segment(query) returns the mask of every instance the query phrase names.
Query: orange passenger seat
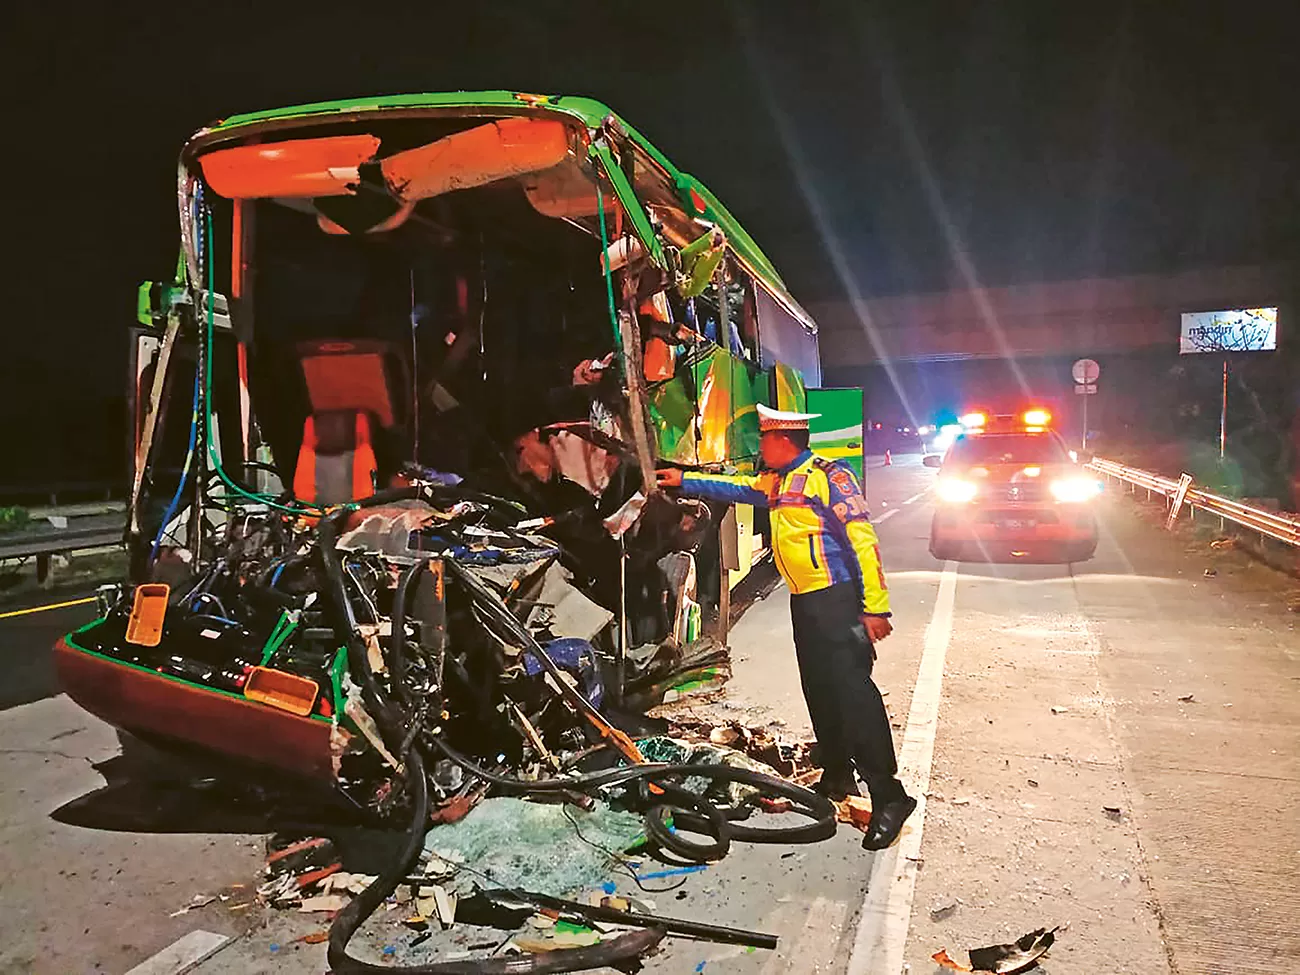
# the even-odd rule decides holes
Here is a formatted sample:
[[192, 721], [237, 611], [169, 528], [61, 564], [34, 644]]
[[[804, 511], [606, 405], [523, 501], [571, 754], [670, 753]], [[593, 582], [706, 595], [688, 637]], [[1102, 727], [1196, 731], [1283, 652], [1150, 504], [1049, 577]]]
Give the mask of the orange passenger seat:
[[355, 410], [335, 410], [309, 415], [306, 419], [293, 485], [297, 500], [333, 505], [371, 496], [376, 489], [377, 463], [371, 437], [371, 423], [367, 413]]

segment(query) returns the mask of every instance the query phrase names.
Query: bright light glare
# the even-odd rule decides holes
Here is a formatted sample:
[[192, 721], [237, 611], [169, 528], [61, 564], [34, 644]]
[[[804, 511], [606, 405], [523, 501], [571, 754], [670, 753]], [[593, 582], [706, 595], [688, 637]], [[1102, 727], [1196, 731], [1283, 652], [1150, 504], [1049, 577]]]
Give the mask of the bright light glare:
[[967, 503], [974, 499], [977, 491], [976, 485], [969, 481], [955, 478], [939, 479], [936, 483], [936, 493], [941, 501], [954, 504]]
[[1101, 484], [1097, 481], [1085, 478], [1069, 478], [1053, 481], [1050, 485], [1050, 489], [1053, 496], [1057, 501], [1065, 503], [1074, 503], [1085, 502], [1093, 499], [1101, 493]]
[[1051, 421], [1051, 416], [1048, 411], [1040, 409], [1028, 410], [1023, 415], [1023, 420], [1026, 425], [1041, 427], [1045, 426]]
[[1040, 476], [1042, 471], [1041, 467], [1035, 466], [1031, 466], [1023, 469], [1023, 474], [1027, 477], [1036, 477]]
[[944, 452], [951, 446], [955, 439], [955, 434], [946, 430], [937, 435], [932, 442], [932, 449], [936, 452]]
[[918, 435], [923, 436], [927, 435], [931, 432], [933, 428], [927, 425], [923, 425], [917, 429]]
[[963, 426], [968, 427], [983, 427], [987, 421], [987, 416], [983, 413], [976, 412], [962, 416], [960, 421]]

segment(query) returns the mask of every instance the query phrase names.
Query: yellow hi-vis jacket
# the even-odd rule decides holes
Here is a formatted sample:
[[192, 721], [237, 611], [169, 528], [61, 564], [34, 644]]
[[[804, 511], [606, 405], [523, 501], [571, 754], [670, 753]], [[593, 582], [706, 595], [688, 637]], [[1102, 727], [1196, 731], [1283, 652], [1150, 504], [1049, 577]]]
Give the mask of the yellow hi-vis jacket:
[[852, 470], [842, 462], [821, 458], [806, 450], [786, 468], [749, 475], [720, 475], [697, 472], [683, 472], [683, 488], [686, 493], [721, 502], [751, 504], [769, 509], [772, 533], [772, 548], [777, 566], [792, 594], [814, 592], [838, 583], [857, 580], [862, 588], [864, 614], [890, 616], [889, 596], [879, 553], [879, 544], [862, 491]]

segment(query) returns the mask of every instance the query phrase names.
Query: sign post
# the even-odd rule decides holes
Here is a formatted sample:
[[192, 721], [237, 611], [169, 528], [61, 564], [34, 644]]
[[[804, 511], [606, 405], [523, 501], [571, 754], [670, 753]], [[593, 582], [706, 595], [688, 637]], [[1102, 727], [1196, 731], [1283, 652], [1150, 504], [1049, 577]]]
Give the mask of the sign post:
[[1229, 367], [1227, 352], [1275, 351], [1277, 347], [1278, 307], [1261, 307], [1220, 311], [1185, 313], [1181, 314], [1180, 354], [1219, 353], [1224, 355], [1222, 373], [1220, 404], [1220, 461], [1224, 461], [1226, 453], [1226, 428]]
[[1100, 374], [1099, 364], [1094, 360], [1085, 358], [1076, 361], [1072, 367], [1072, 375], [1077, 385], [1075, 389], [1076, 395], [1083, 395], [1081, 450], [1087, 450], [1088, 426], [1088, 396], [1095, 394], [1097, 389], [1096, 384]]

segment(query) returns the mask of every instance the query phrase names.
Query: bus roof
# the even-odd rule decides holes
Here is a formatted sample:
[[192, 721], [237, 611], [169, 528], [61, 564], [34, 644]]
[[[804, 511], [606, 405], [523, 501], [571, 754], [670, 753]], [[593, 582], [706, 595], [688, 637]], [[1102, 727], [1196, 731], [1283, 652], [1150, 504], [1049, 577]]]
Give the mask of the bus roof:
[[640, 150], [671, 179], [684, 206], [722, 229], [734, 253], [755, 277], [813, 332], [816, 324], [790, 293], [772, 263], [735, 218], [702, 182], [681, 170], [637, 130], [603, 103], [587, 97], [564, 95], [539, 95], [503, 90], [490, 91], [423, 93], [375, 96], [311, 103], [230, 116], [197, 131], [186, 144], [181, 158], [196, 156], [221, 143], [277, 129], [298, 128], [296, 123], [319, 124], [334, 121], [359, 120], [369, 116], [419, 114], [427, 110], [438, 112], [483, 109], [504, 114], [559, 114], [594, 130], [612, 118], [633, 144], [634, 150]]

